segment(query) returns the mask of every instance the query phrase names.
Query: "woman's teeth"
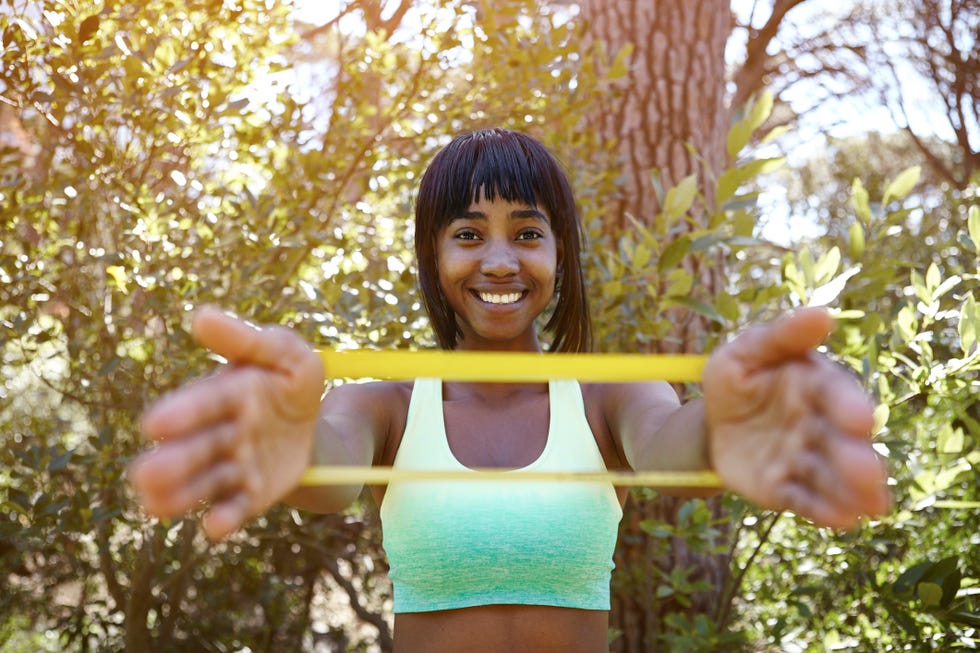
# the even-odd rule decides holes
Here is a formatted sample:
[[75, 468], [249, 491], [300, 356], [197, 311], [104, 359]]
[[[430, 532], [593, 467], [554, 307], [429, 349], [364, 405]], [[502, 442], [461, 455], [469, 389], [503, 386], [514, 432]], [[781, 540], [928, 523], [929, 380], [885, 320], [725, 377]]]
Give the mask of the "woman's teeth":
[[519, 292], [499, 294], [481, 292], [478, 293], [481, 300], [488, 303], [499, 304], [508, 304], [516, 302], [521, 298], [522, 294]]

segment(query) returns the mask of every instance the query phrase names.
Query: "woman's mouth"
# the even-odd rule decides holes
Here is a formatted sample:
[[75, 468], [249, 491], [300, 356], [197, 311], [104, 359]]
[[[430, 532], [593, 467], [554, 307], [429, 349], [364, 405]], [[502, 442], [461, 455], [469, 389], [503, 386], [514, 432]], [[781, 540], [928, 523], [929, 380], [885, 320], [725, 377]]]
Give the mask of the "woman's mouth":
[[480, 300], [486, 303], [502, 305], [517, 303], [523, 296], [524, 292], [515, 292], [499, 293], [480, 291], [474, 291]]

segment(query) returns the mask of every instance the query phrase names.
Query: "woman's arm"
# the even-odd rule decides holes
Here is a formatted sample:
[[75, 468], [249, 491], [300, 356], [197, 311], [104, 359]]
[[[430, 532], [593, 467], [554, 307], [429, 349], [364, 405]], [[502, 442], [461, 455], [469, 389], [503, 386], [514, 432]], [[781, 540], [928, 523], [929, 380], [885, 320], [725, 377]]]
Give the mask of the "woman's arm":
[[[384, 451], [391, 422], [391, 410], [398, 405], [396, 385], [392, 383], [375, 382], [339, 386], [330, 391], [323, 400], [315, 432], [313, 449], [310, 464], [315, 465], [345, 465], [368, 466], [373, 464], [377, 452]], [[345, 508], [359, 496], [364, 485], [345, 486], [299, 486], [284, 498], [285, 503], [314, 512], [336, 512]]]
[[[604, 394], [604, 414], [614, 441], [628, 465], [635, 470], [664, 471], [694, 471], [711, 469], [708, 451], [708, 438], [703, 402], [696, 400], [681, 405], [673, 388], [665, 382], [609, 385]], [[675, 496], [704, 497], [715, 494], [719, 491], [713, 488], [671, 487], [664, 486], [655, 489]]]

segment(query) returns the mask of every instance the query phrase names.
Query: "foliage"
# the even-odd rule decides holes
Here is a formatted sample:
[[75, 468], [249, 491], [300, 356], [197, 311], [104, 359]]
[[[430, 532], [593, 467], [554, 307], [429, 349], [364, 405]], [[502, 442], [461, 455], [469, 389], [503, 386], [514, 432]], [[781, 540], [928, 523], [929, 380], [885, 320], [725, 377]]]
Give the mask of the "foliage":
[[809, 650], [820, 645], [855, 651], [941, 651], [977, 647], [980, 610], [976, 595], [980, 579], [978, 491], [980, 484], [980, 426], [976, 402], [978, 369], [976, 292], [980, 258], [976, 185], [948, 193], [946, 199], [927, 208], [914, 206], [938, 189], [918, 189], [919, 169], [912, 167], [877, 185], [878, 203], [857, 177], [852, 181], [850, 225], [834, 231], [820, 243], [783, 258], [783, 283], [793, 304], [832, 304], [838, 307], [839, 326], [828, 347], [860, 375], [878, 398], [876, 447], [886, 457], [893, 476], [894, 513], [853, 533], [834, 535], [784, 520], [742, 553], [752, 552], [755, 562], [747, 575], [743, 617], [770, 641], [788, 650]]
[[[332, 93], [314, 102], [303, 98], [302, 66], [286, 67], [286, 57], [303, 55], [287, 6], [258, 0], [122, 3], [44, 1], [0, 13], [3, 54], [2, 101], [27, 141], [1, 151], [0, 314], [2, 472], [0, 558], [8, 590], [0, 599], [0, 645], [6, 650], [301, 650], [322, 641], [353, 650], [390, 646], [389, 589], [371, 502], [342, 515], [312, 516], [278, 508], [226, 543], [207, 544], [192, 518], [161, 524], [141, 516], [126, 488], [125, 464], [139, 447], [138, 416], [145, 403], [214, 364], [189, 340], [187, 311], [209, 301], [255, 320], [289, 323], [323, 346], [415, 347], [430, 342], [415, 293], [408, 224], [412, 192], [426, 160], [455, 131], [494, 123], [536, 131], [569, 161], [602, 161], [587, 132], [576, 133], [579, 110], [598, 81], [579, 69], [587, 60], [573, 51], [578, 29], [560, 16], [538, 11], [533, 22], [516, 25], [523, 6], [482, 7], [482, 25], [469, 1], [416, 11], [414, 30], [320, 34], [312, 44], [329, 52]], [[547, 46], [527, 47], [529, 34], [542, 31], [546, 23], [552, 40]], [[485, 63], [506, 58], [511, 64], [502, 71]], [[596, 168], [576, 164], [581, 179]]]
[[[783, 159], [745, 155], [715, 177], [718, 202], [703, 229], [690, 213], [704, 210], [704, 198], [689, 178], [664, 193], [666, 210], [647, 228], [637, 224], [614, 240], [593, 226], [589, 268], [603, 341], [612, 351], [648, 342], [667, 348], [678, 344], [662, 341], [675, 325], [672, 309], [679, 306], [709, 318], [715, 327], [697, 347], [708, 350], [723, 335], [784, 309], [804, 305], [830, 305], [840, 321], [827, 350], [861, 377], [879, 400], [877, 446], [892, 468], [896, 513], [855, 533], [835, 534], [729, 500], [730, 520], [719, 520], [699, 502], [683, 504], [677, 514], [641, 524], [648, 533], [664, 538], [653, 556], [670, 558], [669, 538], [681, 536], [697, 551], [722, 554], [730, 547], [735, 553], [734, 565], [718, 603], [705, 613], [691, 615], [682, 611], [704, 587], [696, 569], [649, 564], [620, 575], [618, 580], [641, 589], [651, 576], [654, 589], [643, 595], [646, 603], [669, 602], [679, 608], [659, 625], [660, 645], [686, 651], [735, 650], [754, 642], [768, 650], [818, 650], [826, 642], [843, 650], [945, 650], [977, 644], [979, 561], [977, 555], [980, 416], [977, 412], [978, 322], [976, 299], [980, 207], [976, 204], [976, 186], [954, 191], [940, 184], [922, 187], [917, 166], [876, 182], [882, 200], [873, 202], [859, 177], [848, 182], [847, 215], [835, 209], [824, 239], [791, 251], [757, 238], [762, 216], [756, 191], [759, 175], [779, 170]], [[734, 155], [750, 141], [745, 134], [763, 123], [755, 113], [770, 103], [764, 97], [747, 111], [730, 135]], [[727, 264], [727, 285], [712, 295], [691, 271], [704, 269], [719, 255]], [[814, 206], [823, 209], [840, 204], [823, 196]]]

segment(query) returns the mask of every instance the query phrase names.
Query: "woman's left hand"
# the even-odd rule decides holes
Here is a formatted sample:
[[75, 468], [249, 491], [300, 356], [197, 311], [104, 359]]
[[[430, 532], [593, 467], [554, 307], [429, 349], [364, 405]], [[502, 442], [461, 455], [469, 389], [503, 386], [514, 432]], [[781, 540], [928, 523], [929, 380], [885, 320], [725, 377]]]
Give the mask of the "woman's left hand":
[[883, 515], [890, 508], [886, 468], [872, 447], [873, 405], [852, 374], [815, 351], [834, 324], [826, 310], [805, 309], [773, 322], [754, 327], [712, 353], [704, 372], [703, 385], [711, 461], [726, 488], [763, 507], [776, 510], [790, 510], [821, 525], [837, 528], [853, 528], [863, 516]]

